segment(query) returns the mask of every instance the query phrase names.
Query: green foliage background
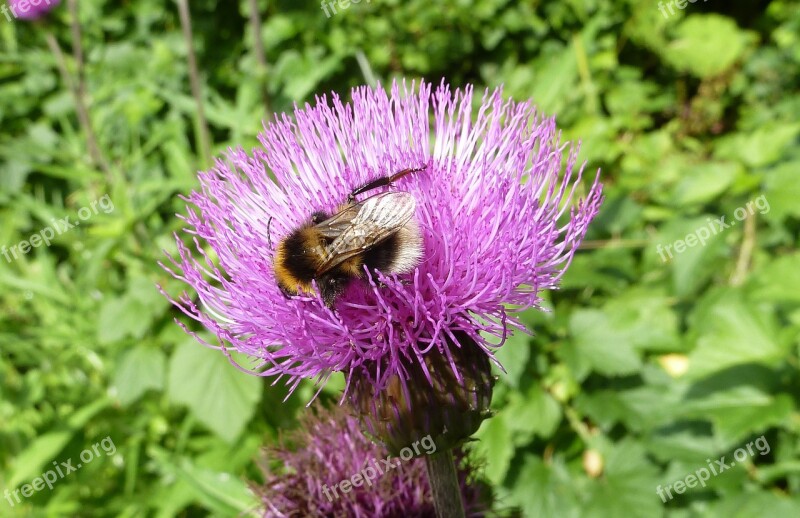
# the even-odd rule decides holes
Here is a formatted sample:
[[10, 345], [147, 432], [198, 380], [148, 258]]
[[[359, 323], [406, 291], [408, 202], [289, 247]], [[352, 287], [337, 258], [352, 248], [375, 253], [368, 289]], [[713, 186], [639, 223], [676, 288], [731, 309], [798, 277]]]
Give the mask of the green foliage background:
[[[286, 111], [319, 93], [399, 77], [505, 87], [509, 96], [534, 99], [545, 113], [556, 113], [566, 138], [583, 140], [581, 155], [591, 169], [602, 168], [607, 200], [558, 292], [547, 296], [552, 312], [523, 314], [534, 336], [515, 335], [498, 354], [506, 365], [493, 402], [498, 414], [481, 428], [476, 445], [502, 506], [534, 516], [800, 516], [800, 373], [800, 255], [797, 250], [800, 215], [800, 9], [797, 2], [697, 2], [664, 17], [655, 1], [376, 0], [354, 4], [328, 19], [315, 1], [260, 2], [268, 69], [256, 64], [246, 2], [197, 0], [190, 7], [215, 155], [230, 146], [254, 147], [264, 112], [259, 89], [266, 87], [273, 110]], [[254, 460], [262, 446], [293, 425], [312, 392], [306, 385], [284, 404], [285, 389], [237, 372], [221, 354], [195, 344], [172, 321], [178, 315], [155, 289], [156, 282], [173, 294], [183, 289], [157, 266], [181, 225], [179, 195], [197, 187], [195, 172], [204, 167], [196, 143], [196, 112], [188, 85], [186, 54], [175, 4], [154, 0], [119, 2], [79, 2], [91, 120], [112, 169], [106, 175], [90, 162], [71, 98], [43, 36], [51, 30], [65, 50], [71, 47], [68, 11], [60, 5], [43, 24], [0, 19], [0, 245], [13, 245], [107, 194], [115, 207], [17, 260], [0, 262], [0, 491], [16, 488], [107, 436], [114, 440], [118, 453], [97, 460], [12, 508], [0, 498], [1, 516], [233, 516], [255, 505], [246, 482], [259, 476]], [[663, 505], [655, 487], [671, 484], [763, 434], [770, 446], [769, 455], [756, 455]], [[734, 222], [734, 210], [762, 196], [770, 207], [664, 263], [656, 250], [723, 216]], [[342, 385], [333, 383], [323, 397], [333, 399]]]

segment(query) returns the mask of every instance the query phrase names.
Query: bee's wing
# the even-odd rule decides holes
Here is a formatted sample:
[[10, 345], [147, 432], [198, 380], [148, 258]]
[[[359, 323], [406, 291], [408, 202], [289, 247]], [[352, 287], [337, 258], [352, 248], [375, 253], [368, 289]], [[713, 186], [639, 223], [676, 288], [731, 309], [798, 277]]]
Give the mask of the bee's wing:
[[358, 204], [348, 205], [331, 217], [320, 223], [315, 226], [322, 236], [329, 239], [334, 239], [341, 235], [344, 231], [352, 225], [354, 219], [358, 214], [362, 206], [361, 202]]
[[[396, 192], [377, 195], [367, 199], [357, 206], [358, 212], [349, 223], [326, 249], [326, 259], [317, 270], [317, 275], [321, 275], [345, 261], [372, 248], [398, 231], [413, 217], [416, 206], [416, 200], [410, 194], [403, 192]], [[340, 226], [347, 217], [343, 216], [340, 222], [334, 222], [334, 226]], [[338, 214], [331, 219], [338, 218]]]

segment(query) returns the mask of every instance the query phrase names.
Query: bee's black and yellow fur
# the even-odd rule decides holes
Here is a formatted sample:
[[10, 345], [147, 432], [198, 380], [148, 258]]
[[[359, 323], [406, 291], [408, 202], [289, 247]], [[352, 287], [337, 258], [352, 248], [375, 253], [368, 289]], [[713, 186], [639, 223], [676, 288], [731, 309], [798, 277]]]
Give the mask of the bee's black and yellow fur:
[[415, 205], [409, 193], [383, 193], [357, 203], [354, 199], [358, 194], [390, 184], [398, 178], [423, 169], [407, 169], [393, 175], [374, 180], [355, 189], [336, 214], [330, 215], [323, 212], [313, 212], [308, 222], [292, 232], [278, 244], [274, 262], [274, 270], [278, 285], [287, 298], [300, 292], [313, 293], [313, 280], [316, 284], [324, 303], [331, 308], [350, 282], [365, 277], [364, 267], [387, 274], [411, 272], [422, 258], [422, 239], [413, 213]]

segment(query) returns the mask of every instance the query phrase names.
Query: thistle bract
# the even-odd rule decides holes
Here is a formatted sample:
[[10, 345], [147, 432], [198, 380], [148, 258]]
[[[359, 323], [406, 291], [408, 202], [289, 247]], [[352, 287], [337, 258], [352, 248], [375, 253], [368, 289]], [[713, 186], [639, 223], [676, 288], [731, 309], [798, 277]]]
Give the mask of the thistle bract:
[[429, 436], [438, 449], [443, 450], [458, 446], [478, 429], [482, 421], [489, 416], [494, 380], [487, 355], [464, 332], [456, 332], [458, 342], [449, 344], [448, 354], [426, 354], [421, 362], [401, 361], [405, 375], [393, 375], [385, 388], [379, 389], [371, 382], [368, 368], [364, 368], [354, 376], [350, 399], [362, 422], [362, 430], [369, 436], [381, 442], [392, 454], [397, 455], [407, 445]]

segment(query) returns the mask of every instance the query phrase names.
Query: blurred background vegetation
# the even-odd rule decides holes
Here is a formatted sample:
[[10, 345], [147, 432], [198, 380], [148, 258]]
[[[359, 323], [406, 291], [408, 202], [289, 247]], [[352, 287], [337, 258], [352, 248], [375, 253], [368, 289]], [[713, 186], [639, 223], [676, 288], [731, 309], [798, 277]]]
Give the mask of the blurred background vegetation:
[[[504, 508], [518, 507], [524, 516], [800, 516], [800, 338], [800, 255], [797, 250], [800, 215], [800, 7], [796, 1], [698, 2], [679, 8], [641, 0], [445, 0], [362, 0], [328, 18], [317, 1], [257, 1], [262, 26], [254, 30], [248, 1], [195, 0], [190, 6], [203, 102], [214, 156], [231, 146], [255, 147], [266, 109], [285, 112], [321, 93], [401, 77], [492, 87], [504, 83], [506, 95], [535, 101], [546, 114], [556, 114], [567, 139], [582, 139], [581, 158], [602, 171], [608, 199], [559, 291], [546, 298], [553, 312], [522, 315], [534, 336], [515, 335], [498, 354], [507, 367], [495, 394], [496, 417], [484, 423], [475, 447]], [[156, 282], [175, 295], [183, 289], [156, 265], [171, 250], [184, 203], [176, 196], [197, 187], [196, 171], [207, 167], [177, 4], [153, 0], [122, 2], [98, 0], [79, 2], [83, 66], [73, 56], [72, 18], [65, 2], [38, 23], [0, 18], [0, 244], [10, 248], [65, 216], [77, 222], [79, 210], [108, 194], [114, 205], [15, 260], [0, 259], [0, 491], [13, 490], [108, 436], [115, 442], [117, 454], [98, 459], [12, 508], [0, 498], [0, 516], [233, 516], [256, 506], [247, 481], [259, 479], [258, 450], [293, 425], [312, 393], [306, 385], [285, 403], [286, 388], [236, 371], [220, 354], [197, 345], [172, 322], [179, 315], [155, 289]], [[663, 505], [656, 486], [672, 484], [763, 434], [771, 447]], [[655, 248], [681, 239], [722, 216], [737, 224], [664, 263]], [[74, 99], [60, 70], [52, 42], [63, 48], [66, 72], [81, 85], [99, 151], [93, 159]], [[735, 222], [734, 210], [762, 196], [770, 208]], [[322, 396], [335, 399], [342, 384], [333, 383]], [[256, 37], [264, 44], [265, 63], [258, 58]]]

